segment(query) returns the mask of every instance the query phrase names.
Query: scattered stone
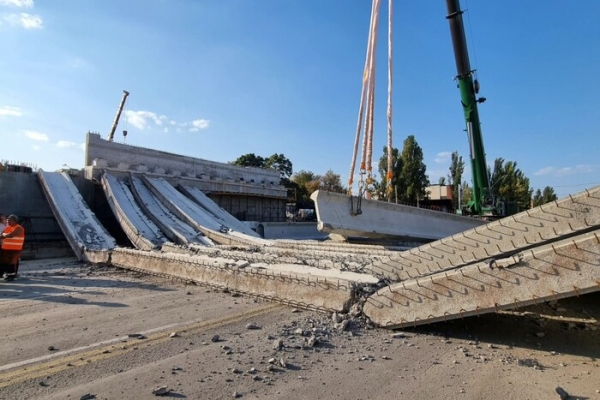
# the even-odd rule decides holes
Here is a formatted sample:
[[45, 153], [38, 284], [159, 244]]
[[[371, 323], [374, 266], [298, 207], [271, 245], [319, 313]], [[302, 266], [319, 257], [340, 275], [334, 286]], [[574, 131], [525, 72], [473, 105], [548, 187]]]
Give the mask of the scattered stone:
[[282, 339], [278, 339], [273, 345], [273, 349], [277, 351], [283, 350], [282, 349], [284, 345]]
[[305, 338], [305, 345], [308, 347], [315, 347], [318, 343], [318, 338], [314, 335], [308, 338]]
[[212, 342], [218, 342], [220, 340], [220, 336], [218, 335], [214, 335], [211, 339]]
[[342, 321], [342, 317], [336, 312], [333, 312], [332, 315], [332, 319], [333, 323], [340, 323]]
[[340, 331], [346, 331], [348, 328], [349, 324], [349, 320], [343, 320], [341, 323], [337, 324], [334, 325], [336, 329], [337, 329]]
[[130, 338], [140, 338], [144, 337], [144, 335], [140, 333], [131, 333], [127, 335]]
[[43, 387], [46, 387], [50, 385], [48, 384], [47, 383], [43, 381], [39, 381], [39, 385]]
[[170, 390], [169, 391], [168, 386], [162, 386], [152, 390], [152, 394], [153, 394], [156, 396], [163, 396], [169, 394]]
[[270, 358], [268, 361], [269, 364], [274, 364], [278, 361], [274, 358]]
[[383, 355], [381, 358], [385, 360], [390, 360], [391, 358], [386, 355]]
[[182, 369], [182, 368], [178, 366], [174, 366], [173, 368], [172, 366], [172, 371], [181, 371]]
[[254, 375], [252, 379], [256, 381], [261, 381], [263, 378], [257, 375]]
[[170, 338], [174, 338], [179, 336], [177, 332], [172, 332], [169, 336]]
[[295, 330], [295, 334], [298, 335], [303, 335], [304, 333], [303, 329], [302, 328], [298, 328]]
[[280, 358], [279, 363], [280, 366], [285, 369], [286, 367], [287, 369], [287, 364], [283, 358]]
[[555, 388], [556, 393], [560, 396], [561, 400], [565, 400], [569, 398], [570, 397], [569, 393], [559, 386]]
[[53, 346], [49, 346], [48, 349], [50, 351], [55, 351], [58, 349]]
[[543, 332], [537, 332], [536, 335], [537, 337], [541, 337], [540, 338], [545, 336], [545, 333]]
[[80, 400], [91, 400], [96, 399], [96, 395], [95, 394], [87, 393], [80, 397]]
[[261, 329], [261, 327], [260, 326], [253, 323], [249, 323], [246, 325], [246, 329], [250, 330], [254, 330]]
[[238, 398], [242, 396], [241, 393], [240, 393], [236, 391], [233, 393], [233, 398]]
[[395, 332], [397, 333], [392, 333], [390, 336], [394, 339], [404, 339], [409, 337], [404, 333], [400, 332]]
[[297, 308], [294, 308], [290, 311], [293, 313], [297, 313], [301, 311]]
[[185, 294], [188, 295], [192, 295], [192, 292], [189, 291]]

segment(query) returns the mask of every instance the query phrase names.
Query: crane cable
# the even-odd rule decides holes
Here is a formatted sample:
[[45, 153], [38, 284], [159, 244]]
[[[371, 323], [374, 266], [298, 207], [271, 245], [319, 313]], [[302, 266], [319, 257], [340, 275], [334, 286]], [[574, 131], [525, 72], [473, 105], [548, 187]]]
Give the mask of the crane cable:
[[361, 136], [365, 101], [367, 93], [368, 83], [370, 75], [369, 70], [372, 49], [371, 44], [373, 32], [375, 13], [375, 11], [377, 0], [373, 0], [371, 14], [370, 24], [366, 55], [365, 63], [362, 81], [362, 86], [357, 125], [353, 150], [351, 165], [348, 182], [348, 195], [352, 195], [352, 188], [354, 181], [354, 173], [358, 150], [358, 144]]
[[361, 95], [361, 103], [359, 109], [359, 114], [353, 155], [349, 177], [349, 185], [348, 194], [351, 195], [354, 171], [358, 147], [358, 143], [362, 129], [364, 109], [366, 104], [366, 114], [364, 115], [365, 133], [363, 138], [362, 153], [360, 168], [360, 177], [356, 211], [351, 206], [351, 214], [361, 214], [361, 200], [364, 194], [368, 192], [369, 186], [372, 182], [372, 167], [371, 163], [372, 153], [373, 124], [374, 110], [375, 70], [375, 55], [379, 17], [380, 0], [373, 0], [368, 43], [367, 52], [363, 77], [363, 85]]
[[387, 159], [386, 190], [388, 202], [391, 201], [393, 186], [392, 188], [393, 168], [392, 125], [392, 98], [393, 76], [393, 50], [392, 42], [393, 0], [388, 0], [388, 96], [387, 113], [388, 131], [387, 146], [388, 150]]

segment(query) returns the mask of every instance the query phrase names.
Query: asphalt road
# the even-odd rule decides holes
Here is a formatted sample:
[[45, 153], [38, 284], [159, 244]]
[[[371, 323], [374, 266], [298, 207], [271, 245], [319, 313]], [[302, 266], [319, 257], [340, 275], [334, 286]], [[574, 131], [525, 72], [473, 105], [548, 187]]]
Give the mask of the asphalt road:
[[[600, 332], [599, 328], [600, 304], [598, 293], [552, 305], [546, 304], [513, 312], [470, 318], [407, 331], [395, 336], [390, 331], [353, 326], [344, 333], [335, 329], [329, 316], [236, 296], [207, 288], [111, 268], [91, 268], [68, 259], [23, 262], [20, 279], [0, 284], [0, 399], [80, 399], [87, 394], [96, 399], [157, 399], [152, 390], [167, 386], [166, 398], [209, 399], [230, 399], [236, 395], [244, 399], [542, 399], [559, 398], [554, 388], [561, 386], [576, 399], [600, 399]], [[320, 339], [314, 347], [305, 343], [311, 335]], [[283, 345], [276, 349], [279, 339]]]

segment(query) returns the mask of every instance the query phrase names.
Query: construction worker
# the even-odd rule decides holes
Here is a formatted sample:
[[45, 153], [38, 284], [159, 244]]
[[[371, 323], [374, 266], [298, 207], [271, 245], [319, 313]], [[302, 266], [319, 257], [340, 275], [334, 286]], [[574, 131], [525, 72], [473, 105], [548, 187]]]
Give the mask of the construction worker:
[[7, 219], [7, 225], [3, 232], [0, 235], [1, 244], [0, 255], [0, 267], [5, 281], [13, 281], [18, 271], [19, 258], [24, 245], [25, 235], [25, 231], [23, 227], [18, 224], [18, 217], [12, 213]]

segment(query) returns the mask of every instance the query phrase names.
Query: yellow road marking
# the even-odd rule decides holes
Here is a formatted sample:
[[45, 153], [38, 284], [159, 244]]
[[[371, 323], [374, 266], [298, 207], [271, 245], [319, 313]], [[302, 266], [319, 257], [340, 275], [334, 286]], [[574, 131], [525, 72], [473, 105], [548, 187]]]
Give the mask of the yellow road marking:
[[[85, 352], [73, 354], [36, 365], [19, 368], [0, 374], [0, 388], [58, 373], [74, 367], [78, 367], [128, 353], [136, 349], [142, 349], [157, 345], [173, 339], [169, 338], [170, 332], [163, 332], [150, 335], [146, 339], [126, 342], [120, 347], [113, 345], [104, 346]], [[199, 333], [214, 328], [234, 323], [244, 319], [259, 316], [285, 306], [278, 304], [270, 303], [255, 309], [223, 317], [195, 323], [182, 328], [177, 331], [180, 336], [185, 336]]]

